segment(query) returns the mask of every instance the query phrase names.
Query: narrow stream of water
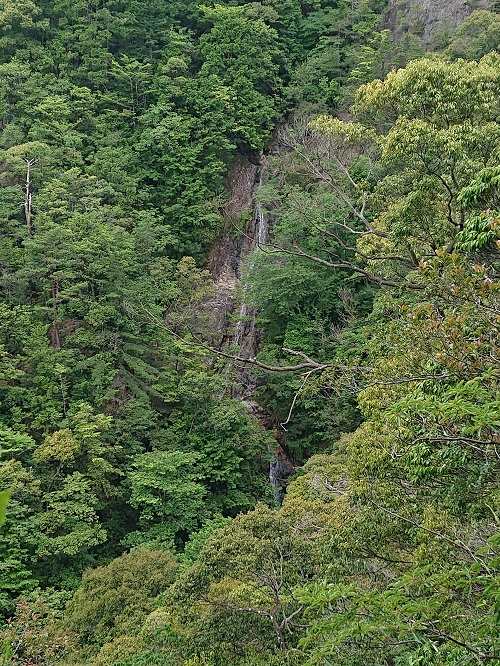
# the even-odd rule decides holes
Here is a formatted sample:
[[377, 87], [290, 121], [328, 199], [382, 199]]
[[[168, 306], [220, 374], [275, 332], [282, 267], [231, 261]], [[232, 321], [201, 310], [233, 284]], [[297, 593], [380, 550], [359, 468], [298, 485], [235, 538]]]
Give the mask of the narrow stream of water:
[[[251, 271], [254, 266], [254, 252], [267, 243], [269, 238], [271, 217], [256, 198], [259, 189], [265, 182], [267, 175], [266, 157], [262, 156], [258, 164], [250, 163], [242, 157], [237, 160], [228, 177], [229, 203], [228, 218], [252, 212], [240, 237], [226, 233], [214, 251], [211, 268], [214, 275], [216, 292], [212, 306], [217, 313], [218, 329], [221, 336], [220, 348], [237, 349], [236, 354], [243, 358], [253, 358], [259, 352], [260, 332], [257, 325], [258, 312], [248, 302], [248, 287], [243, 278], [245, 261], [247, 271]], [[287, 477], [294, 472], [294, 467], [280, 444], [280, 439], [272, 415], [254, 399], [257, 383], [250, 367], [241, 367], [235, 371], [233, 362], [229, 362], [222, 372], [229, 382], [236, 371], [236, 379], [231, 382], [231, 395], [244, 403], [252, 417], [259, 421], [266, 430], [277, 433], [275, 445], [268, 446], [270, 459], [268, 477], [278, 503], [284, 499]], [[237, 313], [236, 323], [231, 324], [231, 313]], [[236, 302], [236, 292], [240, 293], [241, 303]]]
[[[245, 301], [245, 297], [247, 289], [247, 285], [243, 283], [242, 294], [242, 301], [239, 312], [239, 317], [235, 326], [232, 342], [233, 345], [241, 346], [244, 336], [255, 336], [255, 323], [256, 313], [249, 307]], [[246, 230], [246, 235], [251, 238], [251, 251], [264, 245], [268, 241], [269, 231], [268, 218], [261, 204], [254, 199], [254, 210], [251, 228]], [[258, 172], [258, 177], [253, 194], [257, 193], [259, 188], [263, 185], [265, 176], [265, 164], [260, 164]], [[248, 349], [256, 349], [257, 344], [249, 344]], [[254, 265], [252, 260], [247, 269], [251, 271]]]

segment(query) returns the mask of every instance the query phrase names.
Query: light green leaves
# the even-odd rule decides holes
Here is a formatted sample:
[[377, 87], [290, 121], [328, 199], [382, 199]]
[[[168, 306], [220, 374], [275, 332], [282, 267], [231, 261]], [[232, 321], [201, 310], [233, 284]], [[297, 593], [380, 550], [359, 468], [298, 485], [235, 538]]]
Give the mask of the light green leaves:
[[11, 491], [5, 490], [0, 492], [0, 527], [5, 522], [6, 516], [6, 512], [8, 501], [10, 497]]
[[135, 459], [134, 469], [129, 475], [132, 491], [130, 504], [140, 510], [142, 523], [151, 529], [151, 537], [171, 544], [177, 533], [193, 531], [203, 516], [203, 507], [206, 490], [200, 481], [202, 477], [197, 468], [200, 460], [200, 454], [177, 451], [155, 451], [140, 455]]

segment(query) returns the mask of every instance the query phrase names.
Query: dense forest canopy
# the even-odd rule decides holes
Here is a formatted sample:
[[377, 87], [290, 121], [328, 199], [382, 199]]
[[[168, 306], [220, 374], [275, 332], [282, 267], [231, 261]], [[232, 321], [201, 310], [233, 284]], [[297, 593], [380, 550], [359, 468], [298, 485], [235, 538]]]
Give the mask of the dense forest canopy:
[[[500, 664], [500, 254], [500, 17], [496, 2], [385, 0], [229, 0], [207, 5], [188, 0], [0, 0], [0, 664], [18, 666], [455, 666]], [[280, 465], [287, 469], [288, 480], [275, 476]], [[266, 223], [263, 234], [248, 229]]]

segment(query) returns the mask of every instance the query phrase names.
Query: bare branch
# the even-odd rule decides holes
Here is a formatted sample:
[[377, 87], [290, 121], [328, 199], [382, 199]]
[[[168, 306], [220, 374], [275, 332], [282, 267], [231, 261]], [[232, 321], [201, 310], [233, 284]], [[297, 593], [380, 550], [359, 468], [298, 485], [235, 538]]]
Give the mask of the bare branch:
[[471, 645], [459, 640], [452, 636], [434, 627], [431, 622], [423, 623], [427, 631], [428, 631], [434, 636], [443, 640], [447, 640], [466, 649], [466, 650], [479, 657], [480, 659], [489, 661], [498, 659], [500, 655], [496, 654], [486, 653], [471, 646]]
[[382, 511], [415, 527], [434, 535], [453, 546], [460, 549], [468, 554], [471, 559], [476, 562], [481, 563], [483, 567], [487, 568], [483, 560], [477, 557], [470, 547], [462, 541], [451, 539], [441, 532], [427, 527], [409, 518], [403, 516], [379, 504], [372, 498], [367, 498], [367, 500]]
[[302, 383], [298, 390], [295, 392], [288, 414], [287, 418], [284, 422], [280, 423], [280, 427], [286, 432], [288, 430], [284, 427], [290, 422], [295, 405], [298, 398], [301, 393], [305, 387], [310, 377], [314, 370], [312, 370], [304, 374], [304, 378]]
[[398, 282], [375, 275], [369, 272], [353, 263], [345, 261], [332, 262], [317, 256], [307, 253], [297, 246], [292, 250], [273, 244], [268, 244], [264, 245], [275, 249], [275, 252], [266, 250], [261, 246], [262, 250], [270, 254], [282, 253], [305, 258], [311, 261], [325, 266], [329, 268], [349, 270], [363, 276], [371, 282], [383, 286], [389, 286], [399, 288], [409, 288], [415, 290], [425, 290], [428, 285], [410, 282]]
[[456, 435], [458, 436], [423, 437], [419, 437], [412, 442], [413, 445], [421, 441], [436, 442], [461, 442], [470, 448], [482, 454], [487, 453], [487, 449], [481, 448], [475, 444], [485, 446], [483, 447], [495, 446], [495, 442], [492, 440], [481, 440], [473, 439]]

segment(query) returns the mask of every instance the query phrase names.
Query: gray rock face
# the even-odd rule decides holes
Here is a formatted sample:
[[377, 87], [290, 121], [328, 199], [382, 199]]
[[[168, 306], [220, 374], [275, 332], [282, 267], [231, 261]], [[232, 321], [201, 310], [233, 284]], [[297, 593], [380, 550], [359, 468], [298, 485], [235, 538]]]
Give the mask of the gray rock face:
[[388, 12], [386, 20], [386, 25], [394, 34], [396, 41], [401, 40], [405, 34], [411, 33], [420, 37], [427, 47], [432, 47], [439, 35], [459, 27], [466, 18], [476, 9], [494, 10], [497, 4], [496, 0], [389, 0]]
[[258, 178], [259, 166], [248, 161], [244, 156], [240, 155], [235, 161], [229, 172], [227, 180], [227, 190], [229, 197], [223, 212], [224, 226], [219, 240], [214, 246], [208, 260], [208, 268], [212, 274], [215, 284], [214, 297], [207, 302], [206, 306], [214, 312], [214, 346], [221, 348], [230, 341], [225, 338], [229, 328], [229, 316], [233, 311], [235, 305], [236, 291], [241, 275], [241, 265], [243, 260], [252, 248], [252, 241], [247, 228], [244, 235], [235, 233], [234, 225], [239, 216], [246, 215], [250, 216], [254, 208], [254, 196], [256, 184]]
[[280, 505], [283, 501], [286, 493], [287, 479], [295, 473], [295, 468], [283, 449], [279, 445], [273, 453], [273, 458], [270, 464], [269, 477], [270, 482], [274, 490], [274, 495], [276, 500]]

